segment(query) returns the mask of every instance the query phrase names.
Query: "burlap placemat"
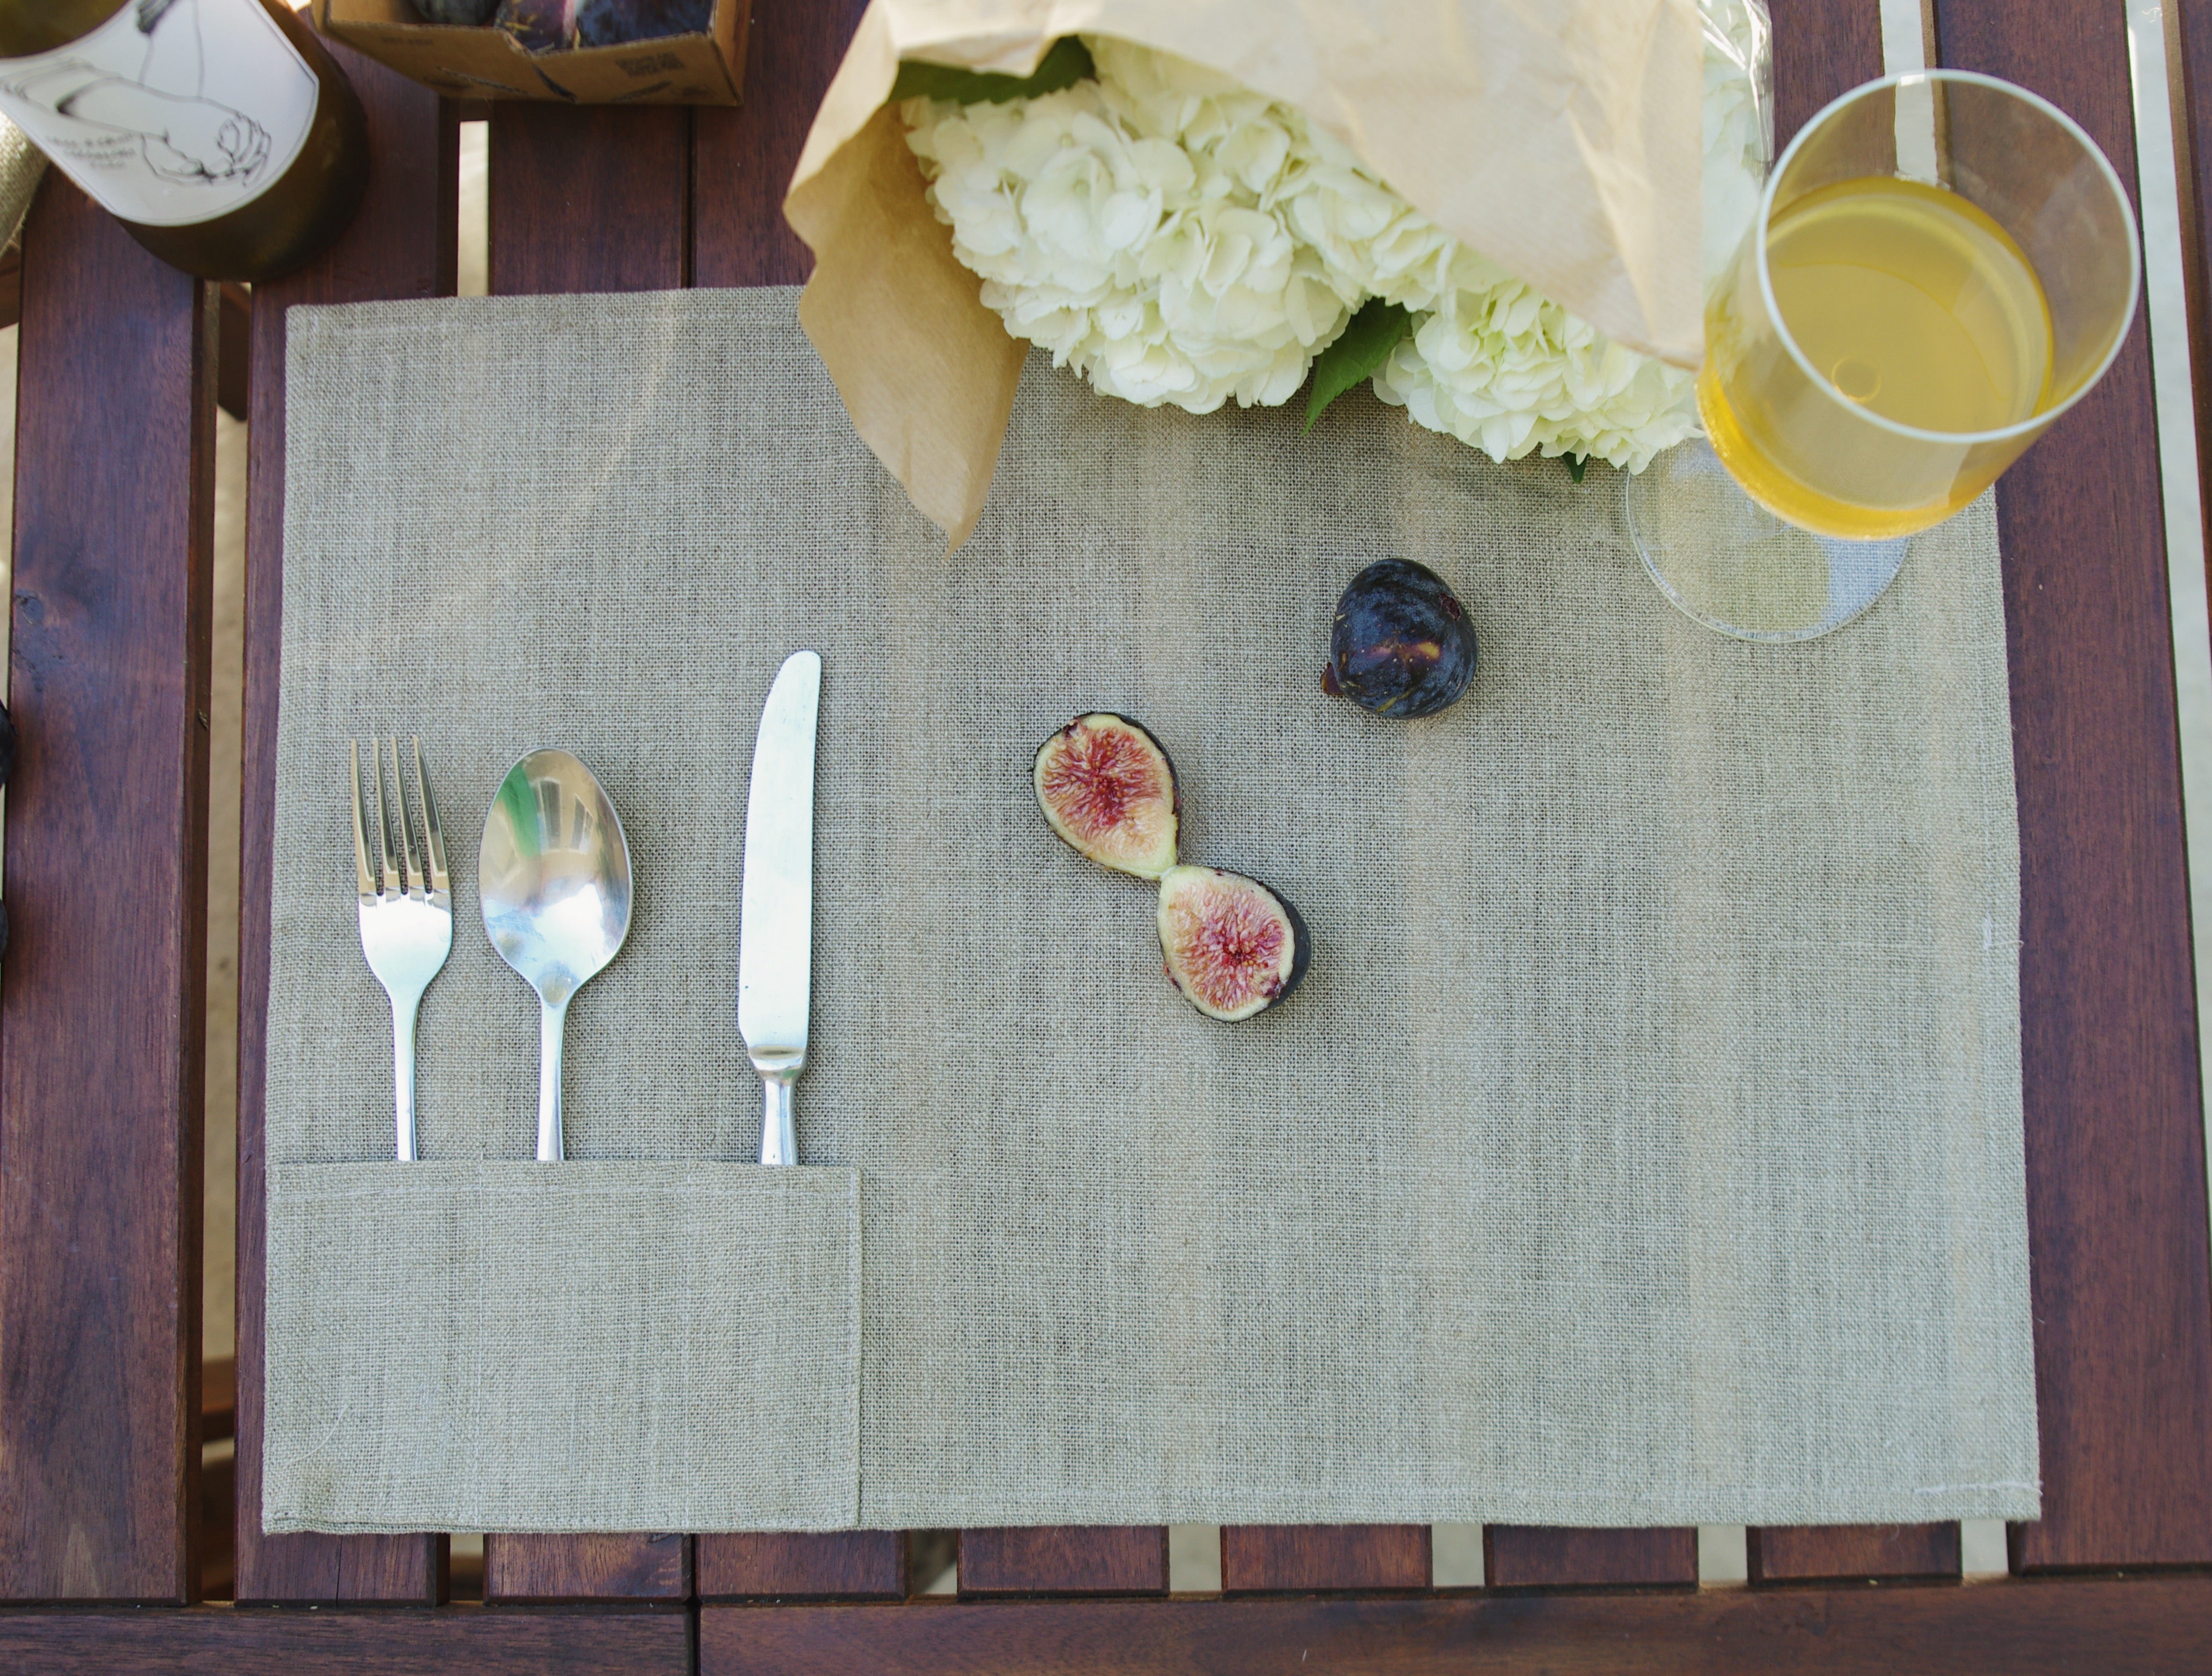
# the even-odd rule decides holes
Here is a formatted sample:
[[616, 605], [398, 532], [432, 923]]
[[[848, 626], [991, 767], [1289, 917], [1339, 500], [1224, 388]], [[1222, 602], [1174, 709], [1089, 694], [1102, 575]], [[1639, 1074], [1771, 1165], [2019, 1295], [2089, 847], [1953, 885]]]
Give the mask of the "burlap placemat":
[[[812, 1064], [799, 1090], [801, 1154], [864, 1176], [860, 1522], [871, 1526], [1186, 1521], [1804, 1521], [2033, 1516], [2039, 1505], [2021, 1163], [2012, 758], [1996, 543], [1986, 505], [1922, 538], [1893, 592], [1847, 631], [1794, 648], [1739, 645], [1678, 616], [1644, 578], [1623, 534], [1618, 478], [1534, 461], [1501, 469], [1356, 397], [1303, 437], [1293, 413], [1137, 411], [1032, 364], [980, 531], [952, 558], [853, 436], [782, 290], [399, 304], [292, 311], [269, 1139], [278, 1163], [389, 1157], [388, 1020], [356, 947], [343, 786], [349, 736], [420, 732], [453, 838], [459, 934], [422, 1013], [421, 1138], [431, 1159], [526, 1158], [533, 1129], [536, 1005], [479, 934], [472, 866], [481, 811], [517, 755], [558, 743], [598, 770], [627, 823], [639, 886], [630, 942], [570, 1011], [567, 1123], [571, 1156], [594, 1160], [751, 1157], [759, 1102], [733, 1023], [744, 789], [759, 702], [786, 652], [823, 651]], [[1188, 858], [1257, 873], [1300, 905], [1316, 944], [1306, 987], [1279, 1011], [1238, 1027], [1202, 1020], [1161, 979], [1149, 888], [1085, 864], [1048, 835], [1029, 789], [1030, 752], [1054, 726], [1101, 707], [1151, 724], [1183, 770]], [[1472, 695], [1431, 721], [1378, 720], [1316, 687], [1333, 601], [1355, 569], [1388, 553], [1419, 557], [1456, 584], [1484, 647]], [[270, 1317], [272, 1394], [297, 1324]]]

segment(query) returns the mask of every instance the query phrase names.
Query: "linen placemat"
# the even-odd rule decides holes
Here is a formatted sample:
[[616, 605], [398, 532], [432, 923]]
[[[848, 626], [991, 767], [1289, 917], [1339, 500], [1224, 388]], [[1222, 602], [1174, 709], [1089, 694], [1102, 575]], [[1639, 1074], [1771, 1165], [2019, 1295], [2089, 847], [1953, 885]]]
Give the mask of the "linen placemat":
[[856, 1518], [860, 1263], [856, 1172], [717, 1163], [575, 1163], [554, 1170], [520, 1162], [270, 1163], [263, 1504], [267, 1531], [690, 1531], [747, 1509], [776, 1529], [838, 1530]]
[[[1797, 647], [1748, 646], [1706, 633], [1663, 603], [1625, 538], [1618, 477], [1534, 460], [1501, 467], [1358, 396], [1304, 436], [1292, 411], [1139, 411], [1031, 362], [983, 522], [952, 556], [854, 436], [781, 290], [383, 304], [292, 310], [268, 1140], [277, 1163], [389, 1157], [389, 1016], [356, 949], [344, 780], [348, 738], [419, 732], [452, 841], [457, 938], [422, 1011], [420, 1126], [429, 1159], [526, 1158], [533, 1133], [536, 1004], [482, 938], [473, 882], [480, 813], [518, 755], [560, 744], [599, 773], [626, 823], [638, 884], [630, 940], [569, 1012], [566, 1119], [570, 1156], [600, 1161], [751, 1158], [759, 1098], [733, 1023], [745, 782], [761, 699], [788, 650], [822, 650], [812, 1058], [797, 1098], [801, 1157], [862, 1175], [860, 1522], [873, 1527], [1162, 1521], [1443, 1521], [1627, 1525], [2033, 1517], [2039, 1503], [2024, 1211], [2017, 992], [2017, 854], [2000, 568], [1987, 504], [1919, 538], [1895, 589], [1845, 631]], [[1054, 726], [1104, 707], [1152, 726], [1182, 770], [1186, 858], [1255, 873], [1298, 904], [1316, 944], [1305, 987], [1279, 1010], [1234, 1027], [1200, 1018], [1162, 979], [1150, 887], [1085, 863], [1049, 835], [1030, 790], [1030, 753]], [[1395, 553], [1438, 569], [1467, 602], [1483, 648], [1471, 695], [1431, 720], [1382, 720], [1318, 689], [1334, 599], [1360, 566]], [[299, 1319], [270, 1319], [272, 1390]], [[774, 1509], [733, 1506], [720, 1527], [773, 1527]], [[635, 1417], [640, 1457], [659, 1446], [648, 1389]]]

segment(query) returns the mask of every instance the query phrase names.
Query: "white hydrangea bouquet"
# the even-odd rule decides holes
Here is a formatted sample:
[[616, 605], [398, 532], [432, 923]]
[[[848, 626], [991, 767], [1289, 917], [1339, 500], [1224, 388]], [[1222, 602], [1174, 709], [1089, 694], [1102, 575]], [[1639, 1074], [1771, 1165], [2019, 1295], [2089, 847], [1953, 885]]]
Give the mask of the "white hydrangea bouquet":
[[[1698, 301], [1750, 222], [1771, 145], [1765, 0], [1557, 0], [1540, 14], [1507, 0], [1371, 0], [1341, 11], [1218, 0], [874, 0], [815, 125], [786, 207], [818, 263], [800, 313], [864, 437], [957, 544], [980, 510], [1023, 354], [1033, 344], [1109, 397], [1195, 412], [1304, 401], [1307, 422], [1364, 380], [1382, 401], [1502, 462], [1535, 454], [1636, 471], [1693, 430]], [[995, 357], [963, 310], [975, 310], [1015, 353]], [[1692, 100], [1703, 118], [1695, 168], [1686, 142]], [[904, 210], [900, 170], [918, 179], [921, 202]]]

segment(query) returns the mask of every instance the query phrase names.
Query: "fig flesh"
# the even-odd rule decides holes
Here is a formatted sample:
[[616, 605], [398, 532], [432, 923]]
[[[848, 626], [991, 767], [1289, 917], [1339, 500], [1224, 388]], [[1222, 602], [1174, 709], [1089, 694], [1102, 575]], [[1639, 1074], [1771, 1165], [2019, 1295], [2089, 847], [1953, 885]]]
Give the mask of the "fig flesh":
[[1230, 1021], [1246, 1019], [1278, 1004], [1297, 988], [1310, 962], [1310, 941], [1303, 920], [1291, 904], [1258, 880], [1212, 867], [1179, 865], [1161, 877], [1158, 926], [1167, 976], [1197, 1011], [1212, 1018]]
[[1388, 558], [1366, 567], [1348, 585], [1339, 601], [1333, 622], [1329, 660], [1321, 678], [1324, 692], [1346, 696], [1371, 711], [1401, 719], [1435, 714], [1463, 696], [1476, 671], [1477, 641], [1464, 609], [1443, 579], [1418, 562]]
[[1156, 738], [1139, 724], [1113, 713], [1094, 713], [1079, 717], [1043, 742], [1034, 759], [1034, 785], [1040, 805], [1053, 831], [1079, 853], [1106, 866], [1147, 878], [1157, 878], [1175, 866], [1177, 858], [1179, 799], [1173, 763]]

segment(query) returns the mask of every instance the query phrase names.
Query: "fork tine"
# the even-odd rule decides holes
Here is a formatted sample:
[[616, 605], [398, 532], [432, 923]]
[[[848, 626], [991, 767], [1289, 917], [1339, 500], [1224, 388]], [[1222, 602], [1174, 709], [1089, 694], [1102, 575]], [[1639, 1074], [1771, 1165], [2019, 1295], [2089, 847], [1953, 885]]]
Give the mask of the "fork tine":
[[420, 793], [424, 835], [424, 851], [433, 892], [448, 891], [449, 883], [445, 849], [432, 791], [423, 769], [418, 737], [411, 737], [417, 786]]
[[395, 896], [403, 888], [403, 883], [392, 853], [383, 769], [381, 741], [372, 736], [372, 758], [375, 770], [380, 838], [382, 859], [382, 879], [384, 894]]
[[407, 792], [395, 735], [390, 741], [391, 765], [393, 782], [398, 829], [405, 890], [411, 895], [420, 895], [425, 888], [422, 871], [417, 867], [410, 835]]
[[377, 881], [371, 876], [365, 832], [359, 775], [360, 764], [358, 740], [351, 740], [349, 744], [351, 770], [349, 780], [357, 873], [358, 893], [364, 897], [378, 895]]

